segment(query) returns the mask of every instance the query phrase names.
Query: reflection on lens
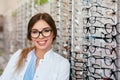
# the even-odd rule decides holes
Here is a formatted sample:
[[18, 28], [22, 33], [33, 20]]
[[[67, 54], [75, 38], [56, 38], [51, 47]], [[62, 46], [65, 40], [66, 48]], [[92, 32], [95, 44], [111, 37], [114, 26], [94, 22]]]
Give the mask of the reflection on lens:
[[116, 42], [119, 44], [120, 44], [120, 34], [117, 34], [115, 37]]
[[108, 57], [105, 57], [104, 60], [106, 65], [108, 66], [112, 65], [112, 58]]
[[120, 24], [119, 22], [116, 26], [116, 30], [119, 34], [120, 32]]
[[94, 53], [96, 49], [93, 45], [90, 45], [89, 50], [91, 53]]
[[105, 53], [108, 55], [112, 54], [111, 53], [111, 46], [107, 45], [105, 45]]
[[91, 24], [94, 24], [96, 21], [96, 17], [90, 17], [89, 19]]
[[95, 34], [96, 30], [95, 31], [95, 27], [91, 26], [88, 28], [90, 28], [90, 32], [91, 34]]
[[105, 36], [105, 40], [107, 43], [111, 43], [112, 41], [112, 35], [110, 34], [106, 34]]
[[119, 61], [120, 63], [120, 58], [116, 58], [115, 60], [115, 64], [117, 68], [120, 68], [120, 64]]
[[105, 24], [105, 29], [107, 33], [111, 33], [112, 31], [112, 25], [110, 23], [106, 23], [108, 24]]
[[104, 72], [105, 77], [110, 77], [111, 75], [111, 69], [107, 68], [106, 69], [105, 67]]
[[87, 52], [88, 48], [88, 46], [87, 45], [83, 45], [83, 51], [86, 52]]
[[86, 35], [88, 33], [89, 29], [89, 27], [83, 26], [83, 31]]

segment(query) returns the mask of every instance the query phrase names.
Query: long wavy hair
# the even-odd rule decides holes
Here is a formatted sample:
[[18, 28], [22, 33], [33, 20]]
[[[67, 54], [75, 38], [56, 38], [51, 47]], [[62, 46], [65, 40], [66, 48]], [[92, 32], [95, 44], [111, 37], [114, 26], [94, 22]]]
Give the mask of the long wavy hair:
[[[31, 37], [31, 30], [35, 23], [40, 20], [43, 20], [48, 23], [48, 25], [52, 28], [54, 37], [53, 40], [54, 41], [55, 40], [57, 35], [57, 31], [55, 23], [52, 17], [47, 13], [39, 13], [35, 15], [30, 19], [30, 20], [28, 24], [27, 35], [28, 40], [32, 41], [30, 40], [32, 40]], [[24, 48], [21, 53], [17, 64], [16, 67], [15, 71], [20, 69], [23, 65], [27, 56], [29, 52], [35, 48], [34, 46], [32, 47]]]

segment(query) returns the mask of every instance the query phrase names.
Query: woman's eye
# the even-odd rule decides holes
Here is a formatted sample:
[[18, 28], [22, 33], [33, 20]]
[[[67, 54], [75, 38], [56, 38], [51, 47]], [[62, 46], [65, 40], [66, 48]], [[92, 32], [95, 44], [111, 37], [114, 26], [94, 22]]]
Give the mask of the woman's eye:
[[48, 32], [51, 31], [47, 29], [45, 30], [44, 31], [44, 32]]
[[37, 33], [39, 32], [37, 31], [32, 31], [32, 33], [36, 34]]

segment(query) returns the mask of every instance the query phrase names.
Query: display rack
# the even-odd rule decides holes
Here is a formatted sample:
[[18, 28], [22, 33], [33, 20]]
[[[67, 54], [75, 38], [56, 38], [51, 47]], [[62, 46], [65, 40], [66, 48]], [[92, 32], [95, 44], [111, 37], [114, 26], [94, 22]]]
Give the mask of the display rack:
[[[120, 52], [119, 54], [120, 46], [120, 36], [119, 8], [119, 2], [114, 0], [51, 0], [47, 3], [50, 7], [50, 11], [49, 12], [53, 17], [56, 23], [57, 30], [58, 32], [56, 41], [53, 46], [56, 52], [63, 56], [69, 60], [71, 65], [70, 74], [70, 80], [107, 80], [111, 79], [115, 80], [119, 80], [120, 68], [120, 63], [119, 65], [120, 57]], [[32, 15], [39, 12], [44, 12], [42, 9], [43, 6], [35, 4], [33, 0], [21, 0], [23, 1], [18, 1], [17, 16], [17, 44], [18, 42], [17, 49], [32, 45], [27, 41], [26, 37], [27, 32], [27, 26], [28, 22]]]

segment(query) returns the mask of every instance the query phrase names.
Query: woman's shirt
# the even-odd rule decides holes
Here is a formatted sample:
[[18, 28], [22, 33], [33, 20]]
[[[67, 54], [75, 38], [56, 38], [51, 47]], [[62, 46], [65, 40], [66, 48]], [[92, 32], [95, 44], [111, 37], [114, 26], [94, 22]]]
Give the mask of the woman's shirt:
[[23, 80], [33, 80], [35, 71], [36, 66], [35, 68], [36, 62], [36, 60], [37, 58], [35, 54], [32, 54], [32, 56], [30, 60], [29, 65], [28, 65], [25, 73], [24, 76]]
[[[69, 80], [70, 65], [68, 60], [64, 58], [60, 55], [56, 53], [51, 49], [52, 50], [49, 50], [46, 54], [45, 52], [44, 59], [41, 59], [39, 62], [38, 66], [34, 75], [34, 76], [33, 80]], [[25, 65], [24, 66], [20, 72], [18, 73], [14, 73], [14, 70], [16, 66], [16, 64], [18, 60], [20, 54], [22, 50], [18, 50], [11, 58], [2, 75], [0, 80], [23, 80], [24, 75], [28, 65], [29, 65], [30, 60], [32, 56], [32, 54], [35, 54], [35, 51], [33, 50], [30, 52], [29, 53], [26, 59]]]

